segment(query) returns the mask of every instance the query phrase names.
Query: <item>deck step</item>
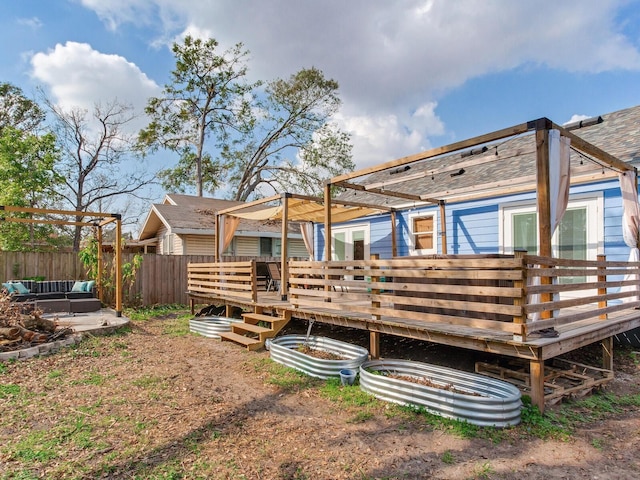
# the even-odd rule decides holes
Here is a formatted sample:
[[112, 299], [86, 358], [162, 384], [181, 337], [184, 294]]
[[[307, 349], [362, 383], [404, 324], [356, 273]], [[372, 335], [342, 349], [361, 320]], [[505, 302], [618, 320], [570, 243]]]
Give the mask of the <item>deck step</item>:
[[255, 313], [243, 313], [242, 316], [246, 323], [257, 323], [261, 321], [269, 323], [272, 323], [285, 320], [284, 318], [280, 317], [276, 317], [268, 315]]
[[240, 344], [246, 346], [248, 350], [256, 350], [261, 348], [264, 343], [258, 339], [253, 338], [244, 336], [237, 333], [231, 332], [221, 332], [219, 335], [222, 341], [229, 341]]
[[241, 331], [250, 332], [258, 334], [274, 331], [270, 328], [267, 328], [252, 324], [248, 323], [236, 323], [232, 325], [232, 331], [234, 332]]

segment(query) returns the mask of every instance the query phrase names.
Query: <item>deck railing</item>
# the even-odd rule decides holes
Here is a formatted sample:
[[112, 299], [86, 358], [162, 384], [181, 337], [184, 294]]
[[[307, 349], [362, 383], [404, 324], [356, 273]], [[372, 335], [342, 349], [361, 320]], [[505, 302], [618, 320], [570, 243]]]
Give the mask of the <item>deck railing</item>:
[[640, 263], [608, 262], [602, 256], [596, 261], [575, 261], [517, 254], [513, 256], [436, 256], [432, 258], [353, 261], [347, 262], [290, 262], [290, 301], [294, 308], [333, 310], [341, 314], [370, 315], [371, 319], [400, 319], [457, 326], [513, 334], [514, 339], [523, 339], [537, 331], [595, 318], [605, 321], [609, 314], [639, 308], [638, 290], [624, 290], [638, 287], [638, 279], [623, 279], [626, 274], [640, 274]]
[[[596, 319], [605, 322], [610, 314], [624, 314], [640, 307], [639, 291], [640, 263], [610, 262], [601, 257], [596, 261], [562, 260], [518, 253], [514, 255], [465, 255], [354, 261], [289, 261], [289, 302], [294, 310], [333, 312], [337, 315], [353, 315], [368, 319], [390, 321], [394, 319], [422, 323], [437, 323], [448, 328], [464, 327], [487, 332], [511, 334], [516, 341], [544, 329]], [[195, 296], [236, 299], [252, 302], [258, 301], [258, 280], [255, 260], [246, 262], [190, 263], [188, 267], [188, 292]], [[634, 273], [636, 278], [625, 278]]]
[[605, 321], [610, 314], [634, 310], [640, 307], [640, 262], [606, 261], [605, 256], [599, 256], [597, 261], [568, 260], [525, 255], [523, 259], [526, 268], [525, 272], [527, 276], [525, 291], [528, 300], [524, 305], [523, 313], [528, 317], [526, 333], [531, 333], [547, 328], [554, 327], [596, 318]]
[[233, 297], [247, 301], [256, 302], [258, 293], [256, 260], [240, 262], [200, 263], [188, 263], [188, 291], [190, 295], [197, 295], [205, 297]]
[[517, 304], [523, 293], [524, 273], [522, 260], [511, 257], [490, 258], [474, 256], [463, 258], [408, 258], [385, 260], [314, 262], [289, 262], [290, 303], [296, 308], [334, 310], [345, 314], [370, 315], [372, 319], [391, 319], [396, 318], [421, 322], [429, 322], [500, 331], [519, 335], [523, 327], [513, 322], [514, 317], [522, 315], [522, 307]]

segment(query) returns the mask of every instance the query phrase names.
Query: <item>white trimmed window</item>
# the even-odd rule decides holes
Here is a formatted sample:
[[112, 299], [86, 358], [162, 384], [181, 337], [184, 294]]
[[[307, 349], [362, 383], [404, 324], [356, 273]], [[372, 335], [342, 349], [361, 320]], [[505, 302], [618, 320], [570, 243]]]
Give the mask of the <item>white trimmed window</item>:
[[163, 254], [171, 255], [174, 251], [174, 235], [170, 233], [166, 233], [163, 237]]
[[412, 254], [419, 255], [437, 253], [436, 220], [436, 214], [417, 214], [409, 217], [411, 232], [410, 230], [412, 249]]
[[[569, 201], [566, 211], [552, 238], [552, 255], [557, 258], [576, 260], [596, 260], [598, 253], [602, 251], [603, 228], [603, 200], [601, 195], [578, 197]], [[501, 207], [501, 252], [507, 254], [511, 254], [517, 249], [525, 249], [527, 253], [535, 255], [539, 253], [538, 217], [536, 205], [531, 203], [509, 205]], [[582, 283], [596, 279], [581, 277], [561, 277], [561, 283]]]

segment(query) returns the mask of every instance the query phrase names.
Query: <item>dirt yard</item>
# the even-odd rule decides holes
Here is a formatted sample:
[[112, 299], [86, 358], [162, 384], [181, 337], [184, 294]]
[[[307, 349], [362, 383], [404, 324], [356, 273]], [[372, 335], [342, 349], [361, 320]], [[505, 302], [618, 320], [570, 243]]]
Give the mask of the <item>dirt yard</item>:
[[[130, 331], [113, 336], [93, 338], [50, 356], [0, 365], [0, 478], [5, 479], [314, 479], [640, 479], [640, 370], [633, 355], [628, 352], [616, 359], [616, 380], [605, 389], [615, 398], [626, 398], [628, 402], [606, 403], [601, 395], [591, 396], [591, 403], [571, 403], [550, 409], [551, 416], [505, 430], [478, 429], [443, 421], [355, 394], [357, 387], [344, 387], [285, 373], [269, 360], [268, 351], [249, 352], [239, 346], [187, 333], [187, 319], [161, 318], [133, 324]], [[384, 336], [383, 354], [443, 363], [455, 359], [460, 366], [472, 365], [474, 360], [468, 352], [448, 350], [418, 342], [394, 342]], [[307, 325], [293, 324], [290, 331], [304, 331]], [[313, 333], [341, 334], [336, 330], [320, 332], [314, 327]]]

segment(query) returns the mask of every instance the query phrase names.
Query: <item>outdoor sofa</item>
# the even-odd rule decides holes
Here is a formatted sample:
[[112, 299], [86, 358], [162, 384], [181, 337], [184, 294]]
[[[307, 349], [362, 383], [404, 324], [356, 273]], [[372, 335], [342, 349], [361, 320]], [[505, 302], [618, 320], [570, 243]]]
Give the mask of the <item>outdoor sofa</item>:
[[46, 281], [24, 280], [12, 280], [2, 284], [3, 291], [10, 295], [11, 302], [20, 302], [47, 313], [58, 312], [85, 313], [101, 310], [101, 301], [95, 297], [95, 281], [57, 280]]

